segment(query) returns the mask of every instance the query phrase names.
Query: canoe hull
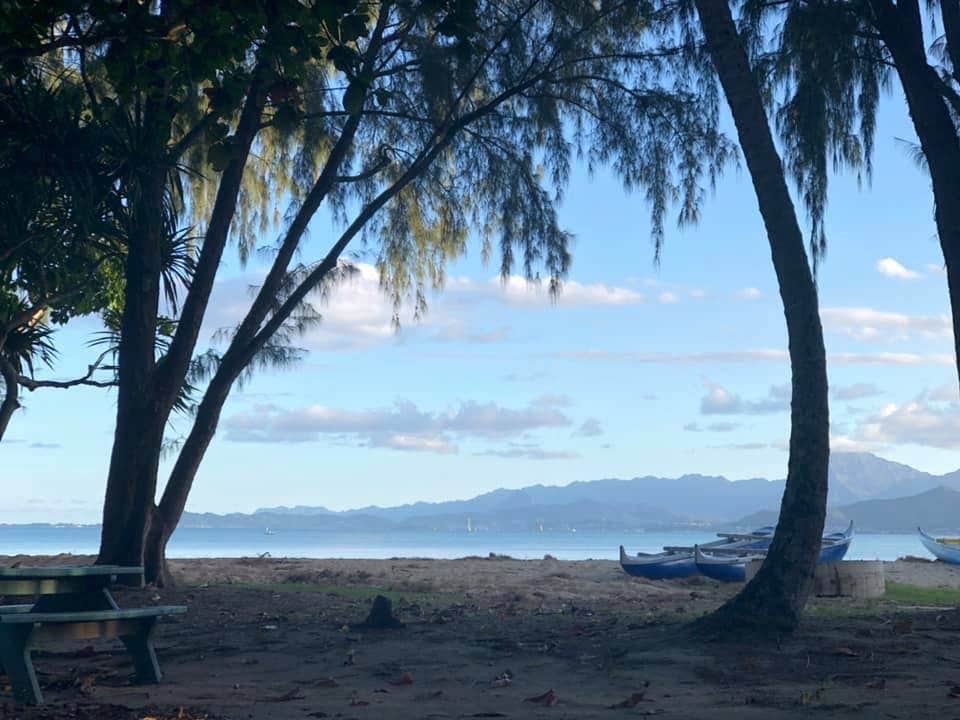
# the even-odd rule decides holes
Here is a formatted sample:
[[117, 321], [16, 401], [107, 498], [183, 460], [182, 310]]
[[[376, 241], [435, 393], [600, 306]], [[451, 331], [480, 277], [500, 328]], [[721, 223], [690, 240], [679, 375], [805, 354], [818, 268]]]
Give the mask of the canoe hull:
[[709, 578], [722, 582], [744, 582], [746, 574], [746, 563], [753, 559], [757, 559], [761, 557], [745, 559], [716, 559], [702, 557], [696, 561], [696, 566], [700, 573]]
[[[624, 571], [631, 576], [654, 580], [672, 579], [690, 577], [699, 573], [721, 582], [745, 582], [746, 565], [750, 560], [762, 558], [772, 539], [773, 528], [762, 528], [754, 533], [742, 535], [726, 534], [724, 539], [685, 552], [685, 548], [669, 548], [664, 553], [629, 555], [620, 546], [620, 563]], [[844, 532], [832, 534], [824, 537], [819, 563], [839, 562], [845, 555], [853, 538], [853, 527], [852, 522]], [[956, 561], [960, 564], [960, 550]], [[726, 554], [732, 552], [737, 554], [733, 556]]]
[[951, 564], [960, 565], [960, 544], [955, 548], [938, 542], [935, 538], [927, 534], [920, 528], [918, 528], [919, 538], [926, 549], [938, 559], [946, 563]]
[[627, 562], [621, 563], [623, 570], [632, 576], [655, 580], [684, 578], [696, 575], [698, 570], [692, 556], [682, 559], [656, 563], [635, 563]]
[[[695, 555], [695, 563], [699, 572], [709, 578], [723, 582], [746, 582], [746, 566], [748, 562], [757, 559], [764, 559], [761, 554], [743, 557], [729, 558], [713, 556], [697, 551]], [[828, 536], [827, 541], [832, 543], [821, 547], [818, 564], [824, 564], [838, 562], [844, 558], [849, 548], [853, 538], [852, 523], [843, 534], [838, 534], [832, 537]], [[960, 552], [958, 552], [958, 563], [960, 563]]]
[[654, 580], [673, 579], [690, 577], [698, 573], [697, 567], [694, 561], [693, 553], [663, 553], [648, 555], [628, 556], [621, 545], [620, 552], [620, 563], [624, 571], [631, 576]]

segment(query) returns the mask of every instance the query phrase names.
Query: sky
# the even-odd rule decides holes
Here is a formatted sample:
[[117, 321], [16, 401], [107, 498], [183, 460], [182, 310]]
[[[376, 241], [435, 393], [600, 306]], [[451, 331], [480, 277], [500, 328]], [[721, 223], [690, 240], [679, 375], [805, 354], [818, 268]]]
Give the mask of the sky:
[[[571, 273], [557, 302], [519, 277], [499, 278], [496, 264], [484, 266], [477, 246], [449, 268], [445, 290], [430, 297], [428, 313], [418, 323], [405, 310], [400, 331], [391, 328], [391, 303], [381, 295], [369, 257], [355, 257], [359, 273], [321, 308], [325, 321], [299, 343], [310, 352], [295, 368], [258, 374], [230, 397], [187, 507], [191, 511], [231, 512], [281, 505], [322, 505], [332, 509], [466, 498], [497, 488], [646, 475], [718, 474], [732, 478], [785, 477], [789, 431], [789, 376], [784, 319], [767, 243], [747, 171], [726, 170], [695, 227], [668, 227], [661, 265], [654, 266], [647, 206], [609, 174], [577, 168], [560, 209], [563, 225], [575, 235]], [[831, 385], [831, 434], [833, 450], [863, 450], [937, 474], [960, 469], [960, 413], [945, 274], [935, 232], [929, 181], [897, 140], [915, 138], [901, 98], [893, 96], [881, 106], [873, 184], [860, 186], [849, 174], [832, 178], [827, 224], [829, 251], [817, 274]], [[27, 393], [0, 448], [0, 522], [98, 522], [117, 411], [113, 391], [77, 388]], [[204, 335], [237, 321], [263, 268], [228, 261], [221, 271]], [[97, 323], [81, 319], [58, 333], [62, 361], [46, 377], [80, 375], [95, 353], [85, 346]], [[317, 256], [334, 230], [328, 217], [317, 217], [305, 257]], [[179, 419], [169, 435], [185, 434], [188, 421]], [[161, 467], [161, 484], [173, 460], [168, 456]]]

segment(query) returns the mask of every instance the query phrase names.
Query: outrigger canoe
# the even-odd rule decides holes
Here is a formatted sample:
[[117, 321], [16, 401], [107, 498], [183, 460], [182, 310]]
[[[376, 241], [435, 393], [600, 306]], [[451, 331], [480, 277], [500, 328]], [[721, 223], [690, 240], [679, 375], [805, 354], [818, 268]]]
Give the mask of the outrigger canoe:
[[960, 565], [960, 538], [935, 538], [925, 533], [922, 529], [918, 527], [918, 531], [921, 543], [938, 559], [949, 564], [956, 564]]
[[[707, 577], [724, 582], [744, 582], [746, 578], [746, 564], [754, 560], [761, 560], [765, 557], [766, 549], [737, 551], [721, 550], [719, 553], [704, 546], [695, 546], [694, 558], [698, 571]], [[853, 538], [854, 528], [852, 520], [845, 531], [828, 534], [823, 537], [818, 563], [829, 563], [841, 561], [848, 550]], [[958, 555], [960, 555], [960, 546], [958, 546]]]
[[[678, 546], [673, 547], [669, 546], [659, 553], [639, 553], [635, 555], [628, 555], [623, 546], [620, 546], [620, 562], [624, 571], [633, 576], [649, 579], [670, 579], [688, 577], [699, 573], [696, 563], [694, 547]], [[747, 534], [727, 533], [718, 533], [719, 540], [699, 546], [712, 552], [743, 551], [766, 548], [771, 540], [774, 532], [774, 527], [764, 527]]]

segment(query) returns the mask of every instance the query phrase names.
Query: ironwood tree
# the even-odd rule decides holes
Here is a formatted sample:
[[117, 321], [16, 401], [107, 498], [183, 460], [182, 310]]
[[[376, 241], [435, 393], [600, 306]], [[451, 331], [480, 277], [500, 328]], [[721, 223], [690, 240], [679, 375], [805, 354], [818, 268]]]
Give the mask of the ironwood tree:
[[[131, 162], [121, 182], [130, 201], [117, 364], [117, 421], [105, 502], [99, 562], [146, 565], [149, 580], [166, 581], [165, 552], [233, 384], [252, 368], [295, 358], [289, 341], [320, 318], [308, 301], [351, 271], [340, 258], [357, 241], [375, 255], [385, 287], [397, 304], [409, 298], [423, 312], [425, 290], [442, 284], [444, 263], [464, 251], [471, 234], [479, 235], [485, 255], [498, 250], [503, 273], [518, 265], [530, 279], [543, 272], [556, 291], [570, 264], [568, 238], [554, 212], [576, 154], [612, 167], [627, 186], [644, 191], [652, 210], [652, 234], [658, 250], [668, 209], [676, 201], [681, 222], [695, 219], [704, 188], [731, 154], [716, 127], [716, 97], [701, 93], [678, 48], [653, 41], [644, 49], [635, 42], [656, 19], [643, 3], [523, 0], [492, 2], [452, 0], [316, 3], [287, 0], [213, 3], [185, 1], [159, 4], [64, 3], [32, 24], [34, 35], [5, 51], [11, 67], [65, 47], [85, 61], [89, 105], [125, 131]], [[233, 239], [244, 257], [253, 250], [276, 210], [277, 197], [291, 197], [276, 243], [266, 243], [274, 259], [256, 295], [223, 349], [197, 354], [200, 329], [226, 246]], [[190, 224], [197, 248], [194, 271], [183, 286], [168, 344], [158, 344], [163, 239], [179, 229]], [[205, 375], [193, 419], [158, 501], [158, 468], [166, 423], [184, 386]], [[306, 226], [322, 206], [341, 222], [322, 255], [300, 258]], [[184, 187], [183, 204], [176, 203], [177, 187]]]
[[[751, 0], [746, 5], [747, 24], [763, 49], [757, 56], [768, 70], [769, 89], [784, 100], [777, 115], [779, 134], [787, 153], [788, 169], [797, 181], [815, 223], [822, 221], [830, 170], [847, 165], [870, 176], [876, 114], [883, 91], [899, 80], [919, 144], [917, 156], [931, 180], [937, 234], [945, 263], [960, 381], [960, 203], [956, 202], [960, 194], [960, 4], [955, 0], [933, 0], [922, 7], [918, 0], [792, 0], [786, 3], [767, 3]], [[825, 248], [825, 238], [819, 235], [819, 249]]]
[[727, 1], [695, 0], [707, 49], [729, 105], [766, 230], [786, 319], [792, 380], [790, 441], [787, 477], [776, 531], [760, 570], [746, 587], [718, 610], [698, 623], [700, 629], [713, 633], [736, 631], [781, 632], [795, 629], [812, 586], [826, 512], [829, 453], [829, 420], [826, 358], [815, 283], [804, 245], [804, 238], [787, 184], [785, 171], [773, 139], [760, 86]]

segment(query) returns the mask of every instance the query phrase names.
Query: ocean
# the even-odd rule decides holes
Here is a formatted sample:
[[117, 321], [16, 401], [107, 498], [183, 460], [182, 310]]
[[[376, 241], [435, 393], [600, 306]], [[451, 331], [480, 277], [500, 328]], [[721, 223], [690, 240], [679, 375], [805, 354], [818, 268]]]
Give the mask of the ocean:
[[[377, 558], [409, 557], [448, 559], [497, 553], [520, 559], [538, 559], [547, 554], [566, 560], [601, 559], [617, 560], [619, 545], [624, 545], [628, 552], [655, 552], [665, 545], [691, 545], [717, 539], [714, 533], [693, 531], [605, 532], [437, 532], [345, 533], [303, 530], [277, 531], [271, 535], [260, 529], [216, 529], [182, 528], [175, 532], [168, 549], [170, 558], [250, 557], [269, 553], [271, 557], [332, 558]], [[98, 548], [99, 527], [42, 527], [0, 526], [0, 555], [35, 554], [95, 554]], [[893, 560], [905, 555], [931, 557], [913, 534], [857, 534], [846, 559]]]

